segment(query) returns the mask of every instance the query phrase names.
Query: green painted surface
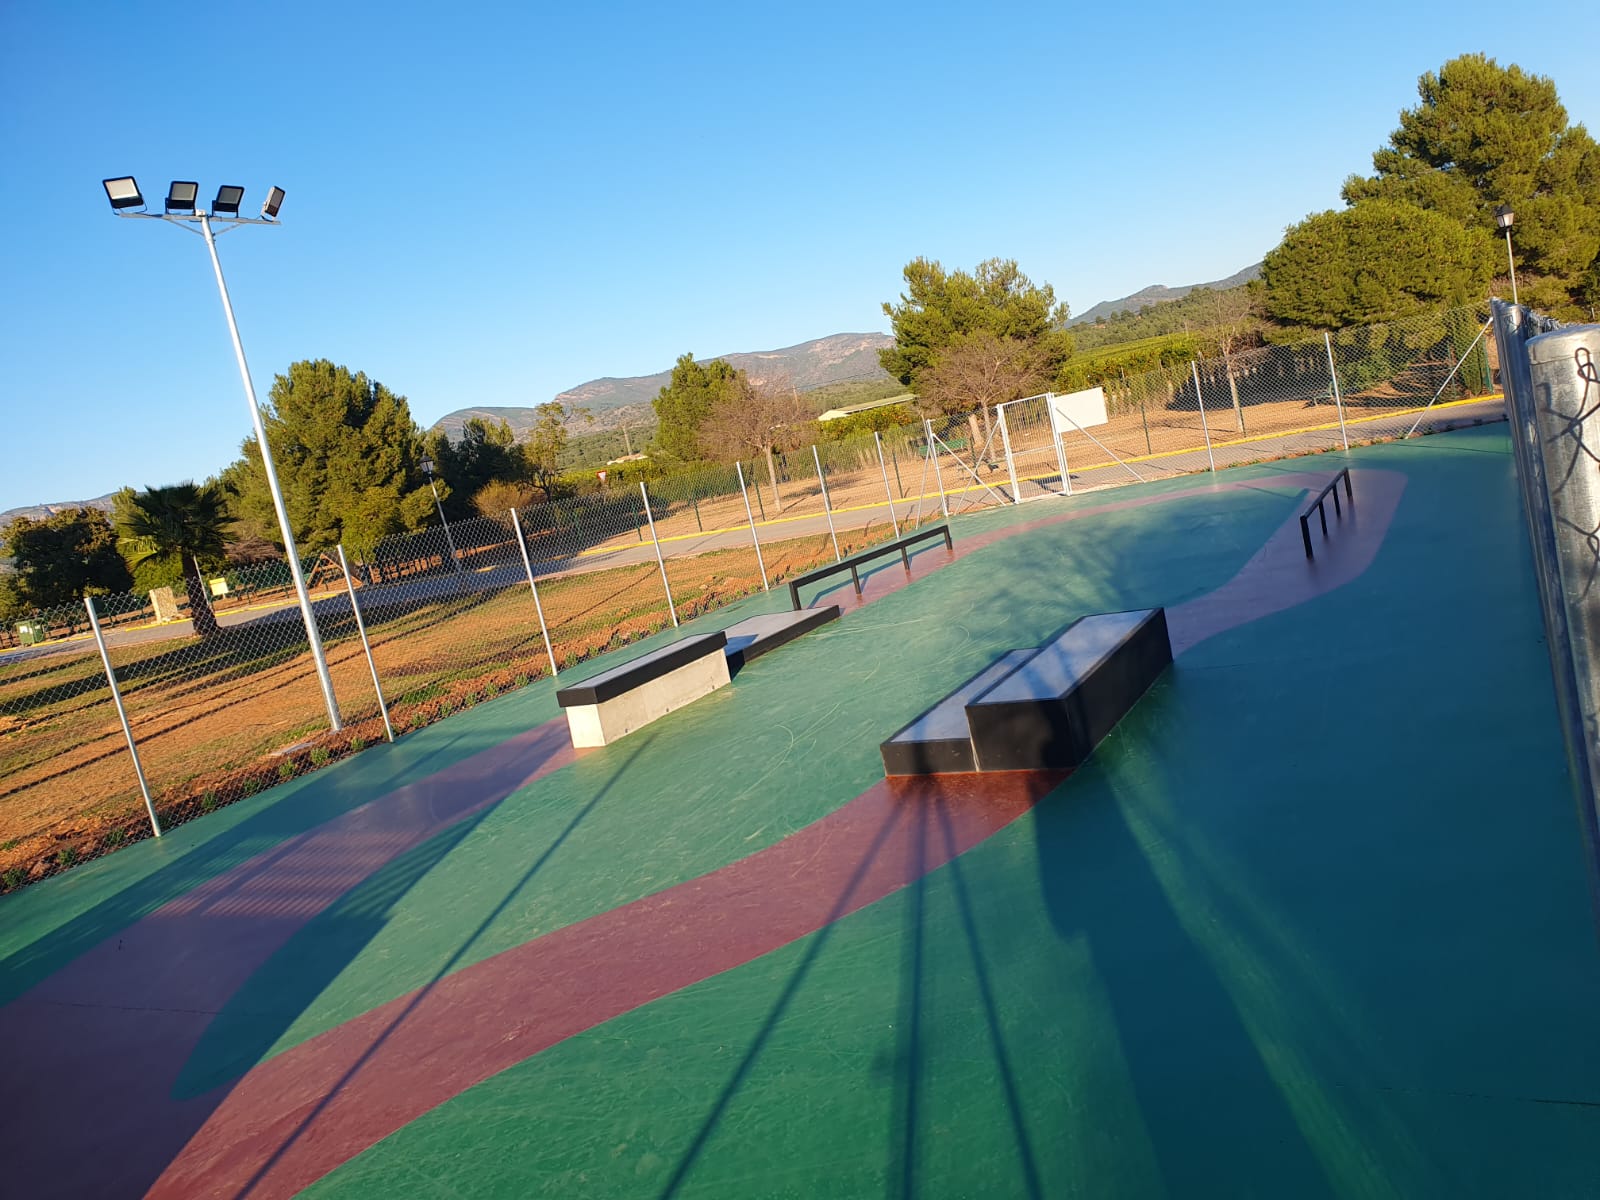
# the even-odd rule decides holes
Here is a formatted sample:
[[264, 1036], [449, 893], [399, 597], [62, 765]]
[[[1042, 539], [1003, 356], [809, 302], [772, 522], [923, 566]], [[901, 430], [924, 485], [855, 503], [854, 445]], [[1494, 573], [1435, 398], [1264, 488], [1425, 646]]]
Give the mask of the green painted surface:
[[[579, 1036], [447, 1103], [325, 1179], [312, 1195], [1006, 1195], [1596, 1195], [1600, 1180], [1592, 1149], [1600, 1132], [1600, 968], [1503, 437], [1478, 434], [1364, 451], [1357, 460], [1413, 471], [1391, 538], [1366, 576], [1325, 599], [1224, 634], [1189, 654], [1075, 777], [1030, 816], [924, 881], [798, 943]], [[993, 548], [851, 619], [856, 633], [924, 645], [928, 696], [1015, 636], [992, 641], [996, 589], [1012, 634], [1043, 632], [1062, 585], [1038, 568], [1058, 548], [1080, 569], [1098, 564], [1098, 603], [1172, 601], [1185, 573], [1203, 590], [1230, 572], [1190, 543], [1194, 531], [1159, 506], [1044, 532]], [[1282, 512], [1229, 512], [1241, 555]], [[873, 685], [902, 678], [864, 648], [851, 645]]]
[[[1140, 539], [1153, 510], [1111, 514], [1088, 528], [1071, 523], [993, 547], [938, 574], [985, 601], [960, 620], [947, 620], [918, 587], [904, 590], [757, 661], [726, 688], [522, 791], [380, 873], [294, 937], [220, 1015], [185, 1073], [183, 1090], [203, 1091], [254, 1063], [263, 1048], [249, 1031], [275, 1025], [283, 1030], [267, 1050], [273, 1054], [447, 973], [538, 936], [723, 866], [793, 833], [853, 798], [883, 776], [878, 741], [929, 703], [1021, 640], [1029, 645], [1086, 611], [1133, 606], [1151, 591], [1204, 590], [1225, 580], [1283, 518], [1285, 495], [1232, 492], [1202, 498], [1183, 520], [1192, 528], [1224, 527], [1244, 540], [1239, 547], [1196, 536], [1189, 553], [1172, 559], [1167, 539]], [[1061, 555], [1061, 574], [1035, 588], [1020, 619], [1013, 600], [992, 597], [995, 571], [1025, 577], [1040, 550]], [[1097, 562], [1103, 536], [1138, 545], [1112, 582]], [[312, 999], [301, 984], [307, 978], [327, 982]]]
[[[569, 1040], [443, 1105], [321, 1181], [313, 1195], [631, 1196], [1600, 1195], [1600, 965], [1503, 428], [1358, 450], [1349, 459], [1411, 476], [1388, 541], [1367, 574], [1330, 596], [1221, 635], [1186, 655], [1076, 776], [1031, 814], [940, 871], [815, 935]], [[1160, 491], [1182, 499], [1052, 526], [987, 548], [752, 665], [728, 688], [522, 791], [393, 863], [310, 924], [235, 997], [186, 1067], [181, 1092], [200, 1090], [394, 996], [530, 938], [743, 857], [836, 808], [881, 777], [876, 742], [981, 666], [1089, 611], [1181, 602], [1224, 583], [1295, 508], [1300, 493], [1280, 487], [1216, 493], [1194, 478], [1067, 501], [1080, 509]], [[533, 687], [0, 903], [1, 997], [193, 885], [325, 818], [556, 714], [549, 687]], [[957, 538], [1063, 511], [1054, 501], [958, 520]], [[1327, 456], [1227, 473], [1233, 479], [1337, 465]]]

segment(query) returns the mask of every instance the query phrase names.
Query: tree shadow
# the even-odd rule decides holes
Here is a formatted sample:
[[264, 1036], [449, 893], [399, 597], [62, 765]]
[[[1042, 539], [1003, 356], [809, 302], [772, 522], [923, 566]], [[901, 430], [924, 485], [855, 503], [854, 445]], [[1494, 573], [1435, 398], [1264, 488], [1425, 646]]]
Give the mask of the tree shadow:
[[[32, 1049], [16, 1061], [51, 1061], [62, 1068], [41, 1077], [35, 1098], [51, 1117], [27, 1132], [0, 1138], [14, 1173], [31, 1188], [48, 1180], [77, 1194], [143, 1191], [154, 1184], [230, 1093], [388, 923], [397, 903], [466, 839], [501, 801], [474, 802], [466, 779], [458, 796], [429, 793], [408, 804], [397, 829], [380, 814], [340, 829], [306, 819], [314, 813], [328, 817], [328, 788], [285, 800], [148, 879], [124, 890], [7, 961], [13, 997], [31, 979], [42, 987], [0, 1010], [0, 1026], [36, 1032]], [[642, 740], [575, 813], [365, 1051], [341, 1082], [351, 1079], [416, 1005], [464, 962], [479, 938], [612, 790], [646, 745]], [[340, 1090], [336, 1086], [311, 1107], [244, 1190], [248, 1191], [307, 1130]], [[79, 1155], [82, 1125], [69, 1117], [99, 1106], [119, 1115], [100, 1127], [98, 1155]], [[87, 996], [89, 1047], [74, 1034], [75, 1022], [56, 1014], [75, 989]], [[196, 1009], [173, 1021], [152, 1021], [147, 1005], [189, 993]], [[114, 1047], [122, 1065], [112, 1073], [68, 1069], [76, 1054], [102, 1055]], [[129, 1015], [96, 998], [96, 988], [118, 990], [117, 974], [128, 974]], [[164, 903], [176, 926], [139, 921]], [[187, 955], [171, 946], [173, 931], [194, 947]], [[388, 847], [420, 834], [422, 840], [394, 855]], [[268, 831], [290, 835], [263, 851]], [[436, 823], [406, 832], [418, 816]]]
[[1208, 960], [1187, 934], [1110, 788], [1091, 786], [1104, 776], [1092, 767], [1077, 777], [1081, 785], [1060, 790], [1032, 810], [1040, 882], [1052, 925], [1060, 938], [1084, 940], [1111, 1013], [1127, 1078], [1166, 1192], [1172, 1196], [1229, 1195], [1250, 1192], [1252, 1179], [1269, 1178], [1275, 1194], [1308, 1197], [1331, 1194], [1318, 1160], [1263, 1061], [1262, 1054]]

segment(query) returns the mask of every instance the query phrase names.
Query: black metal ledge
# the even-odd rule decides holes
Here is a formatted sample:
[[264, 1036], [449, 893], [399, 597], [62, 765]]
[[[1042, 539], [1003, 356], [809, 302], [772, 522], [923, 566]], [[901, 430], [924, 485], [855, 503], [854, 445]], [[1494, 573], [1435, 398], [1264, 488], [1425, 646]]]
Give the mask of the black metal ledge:
[[856, 594], [862, 593], [858, 567], [874, 559], [898, 553], [908, 574], [910, 567], [908, 548], [917, 543], [942, 537], [948, 549], [953, 550], [953, 544], [948, 525], [939, 525], [904, 537], [841, 561], [797, 577], [788, 583], [793, 611], [799, 611], [802, 607], [799, 596], [799, 587], [819, 581], [847, 571], [851, 576]]

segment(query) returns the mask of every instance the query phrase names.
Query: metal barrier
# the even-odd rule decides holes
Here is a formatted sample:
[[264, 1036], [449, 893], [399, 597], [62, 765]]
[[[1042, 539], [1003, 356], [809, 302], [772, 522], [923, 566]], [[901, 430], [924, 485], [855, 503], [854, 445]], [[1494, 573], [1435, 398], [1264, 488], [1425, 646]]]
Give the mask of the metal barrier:
[[1325, 539], [1328, 533], [1325, 512], [1325, 501], [1331, 494], [1336, 512], [1336, 516], [1342, 516], [1337, 488], [1342, 477], [1347, 499], [1353, 504], [1353, 496], [1348, 468], [1339, 471], [1311, 502], [1299, 518], [1305, 552], [1307, 559], [1314, 557], [1308, 522], [1312, 513], [1316, 512], [1320, 519], [1322, 532]]
[[797, 577], [788, 583], [793, 611], [800, 611], [802, 607], [799, 596], [799, 587], [848, 571], [857, 595], [862, 591], [858, 567], [873, 559], [896, 553], [900, 555], [906, 571], [910, 574], [909, 547], [919, 542], [942, 537], [948, 550], [953, 551], [953, 544], [948, 525], [939, 525], [912, 534], [837, 563], [826, 566]]

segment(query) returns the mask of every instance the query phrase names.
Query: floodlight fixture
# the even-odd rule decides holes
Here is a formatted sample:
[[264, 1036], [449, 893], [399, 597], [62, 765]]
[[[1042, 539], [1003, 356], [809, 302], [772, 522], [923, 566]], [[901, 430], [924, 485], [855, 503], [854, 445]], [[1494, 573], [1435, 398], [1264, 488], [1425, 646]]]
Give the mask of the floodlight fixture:
[[284, 194], [281, 188], [273, 188], [260, 220], [238, 216], [245, 189], [234, 185], [220, 185], [210, 211], [198, 207], [199, 184], [194, 181], [172, 180], [161, 213], [122, 210], [143, 208], [146, 203], [133, 177], [103, 179], [104, 189], [115, 215], [163, 220], [198, 233], [204, 240], [210, 258], [242, 382], [295, 593], [332, 730], [337, 733], [343, 725], [325, 655], [263, 421], [215, 243], [212, 216], [221, 217], [224, 229], [242, 224], [267, 224], [277, 212]]
[[126, 208], [141, 208], [146, 205], [133, 176], [102, 180], [109, 201], [114, 211], [119, 211]]
[[169, 213], [192, 214], [196, 211], [198, 188], [198, 183], [193, 181], [173, 181], [169, 186], [169, 191], [165, 201], [165, 211]]
[[1507, 250], [1509, 276], [1513, 295], [1513, 304], [1519, 306], [1511, 232], [1514, 221], [1514, 212], [1509, 204], [1501, 204], [1493, 211], [1497, 228], [1504, 233]]

